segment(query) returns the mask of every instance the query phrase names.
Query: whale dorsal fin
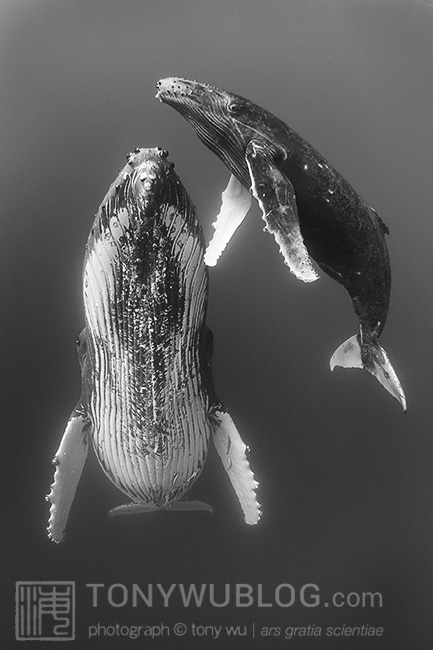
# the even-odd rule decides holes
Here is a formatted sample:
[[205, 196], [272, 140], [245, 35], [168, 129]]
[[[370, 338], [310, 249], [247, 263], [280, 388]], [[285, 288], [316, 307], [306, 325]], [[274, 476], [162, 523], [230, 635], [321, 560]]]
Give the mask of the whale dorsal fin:
[[251, 207], [252, 202], [252, 198], [250, 194], [236, 178], [232, 174], [226, 188], [222, 193], [222, 202], [220, 211], [213, 225], [215, 232], [207, 247], [204, 260], [207, 266], [215, 266], [220, 256], [236, 230], [245, 218]]
[[297, 278], [305, 282], [314, 282], [319, 276], [315, 270], [301, 234], [294, 189], [288, 178], [279, 170], [268, 150], [257, 141], [251, 141], [248, 145], [246, 151], [246, 158], [251, 180], [251, 192], [260, 205], [266, 225], [265, 229], [273, 235], [290, 270]]

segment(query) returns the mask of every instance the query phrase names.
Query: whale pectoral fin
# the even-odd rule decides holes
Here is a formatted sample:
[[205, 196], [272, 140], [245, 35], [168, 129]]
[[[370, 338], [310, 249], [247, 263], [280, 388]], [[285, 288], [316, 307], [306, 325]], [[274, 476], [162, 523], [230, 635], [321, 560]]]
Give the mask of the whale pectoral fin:
[[247, 449], [230, 415], [220, 404], [212, 413], [213, 425], [213, 437], [215, 446], [239, 500], [247, 524], [256, 524], [259, 520], [261, 515], [260, 508], [256, 495], [256, 490], [258, 486], [246, 455]]
[[159, 510], [182, 511], [196, 511], [200, 510], [212, 513], [213, 511], [211, 506], [203, 502], [194, 500], [195, 501], [184, 500], [182, 501], [175, 502], [164, 507], [157, 506], [153, 504], [140, 503], [136, 502], [121, 505], [112, 509], [108, 513], [109, 517], [113, 517], [119, 515], [130, 515], [147, 513]]
[[337, 366], [345, 368], [363, 368], [375, 377], [381, 384], [401, 405], [404, 411], [406, 411], [406, 398], [401, 384], [384, 348], [381, 346], [377, 339], [367, 339], [361, 348], [360, 335], [354, 335], [339, 346], [332, 356], [330, 362], [331, 372]]
[[222, 193], [222, 202], [220, 211], [213, 225], [215, 232], [207, 247], [204, 259], [207, 266], [215, 266], [220, 256], [236, 230], [245, 218], [251, 207], [252, 203], [252, 198], [250, 194], [236, 178], [232, 174], [226, 188]]
[[297, 278], [305, 282], [314, 282], [319, 276], [315, 270], [301, 234], [294, 189], [288, 178], [279, 170], [268, 150], [255, 141], [251, 141], [246, 149], [246, 158], [251, 180], [251, 192], [260, 205], [266, 225], [265, 229], [273, 235], [290, 270]]
[[90, 424], [89, 418], [77, 407], [72, 413], [53, 461], [56, 466], [53, 483], [50, 492], [46, 498], [51, 504], [48, 526], [48, 536], [55, 542], [62, 542], [70, 510], [81, 474], [87, 457], [88, 449], [88, 438], [87, 431]]

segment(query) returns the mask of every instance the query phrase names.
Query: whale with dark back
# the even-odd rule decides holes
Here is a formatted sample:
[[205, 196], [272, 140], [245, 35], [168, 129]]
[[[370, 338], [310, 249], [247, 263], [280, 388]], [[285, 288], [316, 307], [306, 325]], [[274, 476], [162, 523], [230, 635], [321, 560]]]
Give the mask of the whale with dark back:
[[332, 165], [304, 139], [274, 115], [241, 96], [198, 82], [174, 77], [161, 80], [157, 83], [157, 98], [175, 109], [188, 121], [202, 142], [218, 156], [231, 172], [230, 181], [222, 196], [222, 207], [214, 225], [215, 233], [208, 247], [205, 260], [208, 265], [215, 265], [223, 250], [251, 207], [251, 194], [260, 204], [267, 230], [273, 234], [286, 263], [295, 276], [305, 282], [315, 281], [318, 277], [313, 261], [327, 274], [345, 287], [351, 297], [354, 310], [359, 320], [359, 332], [343, 343], [331, 357], [331, 370], [336, 366], [362, 368], [371, 373], [406, 410], [405, 394], [388, 357], [379, 340], [388, 315], [391, 281], [390, 262], [385, 239], [388, 229], [384, 222]]
[[214, 392], [211, 368], [213, 337], [205, 322], [208, 296], [208, 274], [204, 259], [204, 240], [193, 204], [162, 149], [138, 149], [128, 156], [128, 162], [109, 189], [96, 215], [86, 248], [83, 275], [85, 327], [78, 340], [82, 379], [82, 395], [70, 418], [53, 462], [57, 466], [48, 499], [51, 504], [48, 530], [50, 538], [57, 542], [62, 540], [72, 503], [87, 455], [89, 440], [106, 475], [130, 499], [130, 503], [112, 509], [111, 515], [159, 510], [212, 510], [206, 503], [186, 500], [185, 496], [202, 471], [211, 437], [240, 501], [247, 524], [255, 524], [261, 516], [255, 490], [257, 486], [246, 456], [246, 448], [232, 419]]

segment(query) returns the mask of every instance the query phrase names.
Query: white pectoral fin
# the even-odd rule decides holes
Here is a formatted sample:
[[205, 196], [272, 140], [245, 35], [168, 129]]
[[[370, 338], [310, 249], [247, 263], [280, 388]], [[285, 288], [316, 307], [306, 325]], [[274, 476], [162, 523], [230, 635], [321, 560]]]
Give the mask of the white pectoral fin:
[[405, 412], [407, 407], [405, 393], [386, 352], [377, 339], [375, 340], [371, 339], [364, 343], [363, 350], [361, 348], [359, 335], [354, 335], [339, 346], [332, 356], [330, 362], [331, 372], [337, 366], [345, 368], [363, 368], [375, 377], [379, 382], [401, 405]]
[[258, 484], [255, 479], [246, 455], [247, 449], [230, 415], [222, 409], [214, 411], [214, 444], [239, 500], [247, 524], [256, 524], [261, 517], [260, 506], [257, 500], [256, 491]]
[[274, 236], [285, 262], [293, 274], [299, 279], [305, 282], [313, 282], [319, 278], [306, 247], [301, 233], [294, 189], [288, 178], [279, 170], [268, 150], [255, 141], [248, 144], [246, 152], [246, 162], [249, 170], [251, 181], [251, 192], [258, 202], [263, 214], [263, 219], [266, 224], [266, 230]]
[[62, 542], [70, 510], [81, 474], [87, 457], [88, 449], [88, 437], [87, 432], [90, 422], [88, 418], [81, 412], [75, 408], [68, 422], [59, 447], [52, 462], [56, 467], [50, 493], [46, 497], [51, 504], [48, 526], [48, 536], [55, 542]]
[[204, 260], [207, 266], [215, 266], [220, 256], [236, 230], [245, 218], [251, 207], [252, 202], [252, 198], [250, 194], [236, 178], [232, 174], [226, 188], [222, 193], [222, 203], [220, 211], [213, 225], [215, 232], [207, 247]]

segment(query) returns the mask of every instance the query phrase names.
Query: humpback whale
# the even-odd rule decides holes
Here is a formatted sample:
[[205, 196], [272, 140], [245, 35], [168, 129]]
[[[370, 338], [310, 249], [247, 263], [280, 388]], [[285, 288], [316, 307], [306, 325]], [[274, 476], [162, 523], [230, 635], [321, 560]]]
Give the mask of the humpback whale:
[[385, 237], [389, 229], [378, 215], [331, 164], [304, 139], [271, 113], [243, 97], [212, 86], [172, 76], [157, 82], [157, 98], [177, 111], [188, 121], [201, 141], [222, 160], [231, 172], [229, 184], [223, 193], [221, 210], [214, 224], [215, 233], [207, 249], [205, 262], [214, 266], [228, 242], [247, 214], [251, 205], [251, 195], [258, 201], [268, 231], [273, 234], [286, 263], [297, 278], [305, 282], [313, 282], [319, 277], [313, 262], [348, 291], [359, 322], [359, 332], [340, 345], [331, 358], [330, 366], [363, 368], [370, 372], [401, 405], [406, 411], [406, 398], [401, 384], [379, 339], [386, 321], [389, 305], [391, 281], [390, 263]]
[[46, 499], [51, 503], [48, 534], [53, 541], [60, 542], [63, 538], [71, 506], [85, 462], [90, 441], [101, 466], [108, 477], [131, 501], [110, 511], [112, 515], [159, 510], [212, 510], [208, 504], [184, 498], [203, 469], [211, 437], [240, 502], [247, 524], [255, 524], [261, 515], [256, 495], [257, 486], [247, 458], [247, 450], [230, 415], [215, 393], [212, 378], [213, 335], [205, 323], [208, 294], [208, 274], [204, 259], [204, 239], [194, 206], [167, 157], [169, 152], [156, 148], [136, 150], [127, 156], [127, 163], [109, 189], [97, 213], [87, 242], [83, 272], [83, 291], [85, 326], [77, 341], [82, 380], [82, 394], [70, 417], [53, 462], [56, 466], [53, 485]]

